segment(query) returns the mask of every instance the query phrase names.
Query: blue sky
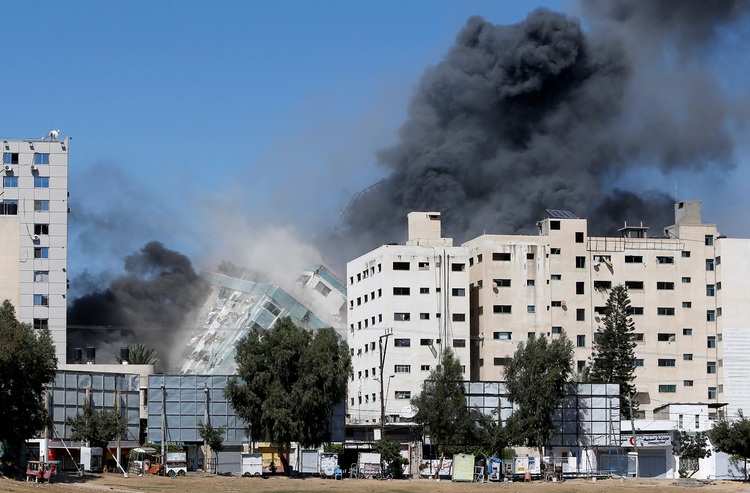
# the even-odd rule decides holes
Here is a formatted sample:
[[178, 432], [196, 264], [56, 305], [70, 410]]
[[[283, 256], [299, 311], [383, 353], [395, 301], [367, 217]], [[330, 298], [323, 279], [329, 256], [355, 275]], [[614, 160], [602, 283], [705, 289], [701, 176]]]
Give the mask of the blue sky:
[[[424, 0], [403, 2], [297, 1], [252, 1], [8, 2], [4, 3], [3, 108], [0, 135], [7, 138], [43, 137], [51, 127], [72, 138], [69, 162], [71, 205], [69, 260], [73, 276], [87, 270], [119, 269], [121, 258], [153, 238], [196, 259], [212, 249], [216, 230], [205, 225], [216, 217], [206, 211], [230, 210], [255, 225], [275, 222], [305, 231], [333, 228], [341, 211], [353, 194], [382, 177], [385, 171], [376, 165], [375, 151], [395, 142], [397, 128], [405, 120], [408, 99], [425, 68], [441, 59], [470, 15], [478, 15], [502, 25], [522, 20], [535, 5], [522, 2]], [[712, 195], [688, 197], [703, 200], [708, 219], [721, 223], [722, 217], [711, 217]], [[750, 234], [743, 220], [727, 223], [735, 236]], [[541, 4], [558, 11], [566, 6], [561, 2], [548, 1]], [[736, 203], [744, 206], [748, 200], [738, 193]]]

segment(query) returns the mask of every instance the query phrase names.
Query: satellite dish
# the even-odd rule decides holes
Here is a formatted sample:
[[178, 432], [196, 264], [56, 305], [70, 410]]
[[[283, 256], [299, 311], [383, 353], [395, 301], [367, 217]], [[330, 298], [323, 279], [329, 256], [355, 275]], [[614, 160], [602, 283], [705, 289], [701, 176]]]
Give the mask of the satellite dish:
[[566, 301], [564, 300], [562, 300], [561, 303], [562, 306], [566, 306]]
[[492, 288], [495, 289], [497, 289], [498, 286], [496, 282], [493, 282], [492, 284]]
[[407, 419], [411, 419], [412, 418], [417, 414], [418, 410], [418, 409], [410, 404], [408, 404], [401, 409], [399, 413], [400, 417]]

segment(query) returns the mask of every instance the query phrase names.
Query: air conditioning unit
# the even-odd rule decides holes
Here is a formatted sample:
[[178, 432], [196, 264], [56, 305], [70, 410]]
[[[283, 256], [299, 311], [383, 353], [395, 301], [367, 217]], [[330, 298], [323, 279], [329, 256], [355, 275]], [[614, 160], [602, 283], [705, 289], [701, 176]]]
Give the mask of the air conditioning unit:
[[32, 238], [33, 241], [36, 242], [40, 241], [40, 239], [39, 235], [33, 235]]

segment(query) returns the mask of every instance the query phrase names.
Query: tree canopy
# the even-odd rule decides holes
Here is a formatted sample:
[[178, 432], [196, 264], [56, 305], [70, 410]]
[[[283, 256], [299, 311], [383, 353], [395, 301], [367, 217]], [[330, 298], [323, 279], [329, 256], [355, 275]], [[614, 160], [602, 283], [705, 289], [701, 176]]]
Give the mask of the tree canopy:
[[[351, 358], [347, 343], [339, 337], [333, 328], [324, 328], [311, 332], [297, 327], [289, 316], [281, 319], [269, 330], [251, 330], [238, 344], [236, 350], [237, 377], [230, 382], [225, 392], [238, 416], [250, 424], [253, 440], [268, 440], [278, 448], [287, 450], [292, 442], [299, 442], [304, 446], [316, 446], [328, 439], [330, 421], [335, 407], [346, 398], [347, 380], [351, 371]], [[282, 461], [289, 460], [281, 453]], [[285, 463], [285, 471], [290, 471]]]
[[114, 440], [124, 432], [127, 425], [125, 420], [119, 416], [118, 411], [114, 410], [104, 411], [106, 410], [96, 411], [87, 399], [83, 406], [82, 411], [75, 416], [66, 418], [65, 423], [72, 428], [72, 440], [79, 440], [88, 441], [91, 447], [100, 447], [105, 449], [110, 441]]
[[744, 474], [746, 481], [748, 477], [747, 470], [747, 461], [750, 456], [750, 419], [746, 418], [741, 410], [738, 410], [738, 419], [730, 421], [725, 417], [721, 418], [707, 434], [714, 447], [718, 451], [743, 458], [743, 462], [745, 466]]
[[520, 343], [513, 357], [505, 369], [505, 377], [509, 398], [515, 407], [513, 414], [506, 422], [507, 432], [512, 444], [541, 448], [548, 443], [556, 431], [552, 418], [555, 411], [563, 402], [572, 370], [573, 345], [564, 334], [550, 342], [544, 335], [540, 337], [532, 337]]
[[33, 329], [30, 324], [22, 323], [16, 319], [15, 309], [9, 301], [5, 300], [0, 308], [0, 424], [0, 441], [6, 441], [10, 450], [20, 450], [20, 446], [25, 440], [33, 437], [43, 429], [48, 420], [43, 394], [45, 386], [54, 381], [57, 365], [53, 340], [50, 332], [47, 328]]
[[[128, 363], [134, 365], [150, 365], [155, 364], [160, 360], [156, 356], [156, 352], [155, 348], [146, 348], [145, 344], [139, 343], [135, 343], [127, 345], [129, 354]], [[116, 354], [114, 356], [118, 364], [123, 364], [123, 359], [120, 355]]]
[[636, 344], [633, 339], [633, 334], [635, 326], [631, 316], [631, 306], [625, 285], [617, 285], [610, 291], [605, 310], [603, 327], [599, 327], [593, 342], [593, 349], [589, 377], [592, 382], [617, 383], [620, 387], [620, 412], [624, 419], [631, 419], [631, 410], [637, 410], [637, 403], [635, 399], [636, 389], [633, 383], [635, 376], [635, 368], [634, 364]]
[[414, 420], [418, 425], [418, 431], [423, 435], [429, 436], [432, 444], [436, 446], [441, 455], [444, 454], [446, 446], [462, 443], [471, 424], [471, 415], [468, 409], [465, 394], [464, 379], [460, 361], [448, 347], [443, 351], [441, 365], [432, 370], [428, 379], [423, 382], [422, 390], [420, 394], [412, 399], [411, 403], [417, 410]]
[[711, 456], [711, 452], [708, 446], [707, 432], [697, 432], [691, 433], [682, 430], [673, 444], [673, 453], [679, 457], [679, 471], [680, 477], [692, 477], [699, 469], [699, 460]]

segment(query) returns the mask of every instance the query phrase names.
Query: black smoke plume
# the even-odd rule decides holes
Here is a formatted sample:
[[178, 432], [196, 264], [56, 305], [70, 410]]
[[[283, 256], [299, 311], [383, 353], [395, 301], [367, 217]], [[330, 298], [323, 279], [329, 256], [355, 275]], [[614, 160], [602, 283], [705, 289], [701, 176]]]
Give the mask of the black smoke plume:
[[589, 220], [590, 233], [612, 235], [624, 222], [642, 221], [656, 231], [672, 222], [674, 198], [643, 185], [634, 190], [620, 185], [631, 172], [646, 169], [659, 174], [676, 170], [703, 171], [713, 167], [728, 169], [734, 166], [735, 132], [743, 120], [715, 77], [703, 69], [712, 49], [721, 41], [720, 35], [746, 19], [748, 2], [692, 0], [584, 2], [580, 12], [587, 17], [586, 29], [577, 18], [539, 8], [517, 25], [497, 26], [478, 17], [470, 18], [443, 60], [426, 71], [410, 103], [408, 117], [399, 132], [399, 143], [379, 154], [379, 162], [390, 170], [387, 178], [352, 204], [344, 217], [345, 238], [360, 238], [362, 251], [385, 242], [403, 240], [406, 213], [416, 210], [442, 211], [444, 234], [463, 241], [483, 233], [530, 233], [547, 208], [569, 210]]
[[153, 241], [148, 243], [137, 252], [124, 258], [124, 274], [111, 280], [107, 288], [95, 291], [74, 300], [67, 310], [68, 326], [68, 361], [72, 360], [74, 348], [96, 347], [96, 363], [114, 363], [113, 354], [119, 354], [120, 347], [135, 343], [145, 344], [147, 348], [155, 348], [160, 362], [158, 366], [167, 370], [179, 369], [183, 361], [171, 360], [172, 355], [178, 355], [185, 340], [185, 327], [194, 325], [195, 311], [204, 303], [209, 291], [207, 283], [195, 272], [189, 259], [180, 253], [166, 248], [161, 243]]

